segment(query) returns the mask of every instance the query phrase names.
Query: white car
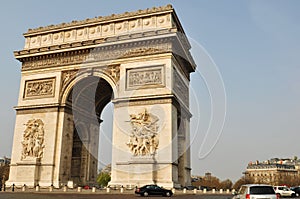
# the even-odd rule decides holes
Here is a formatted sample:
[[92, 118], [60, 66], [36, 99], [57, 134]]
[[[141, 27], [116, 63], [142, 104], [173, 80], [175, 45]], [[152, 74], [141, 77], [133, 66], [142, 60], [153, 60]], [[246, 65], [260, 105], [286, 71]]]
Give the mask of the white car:
[[236, 193], [234, 193], [234, 195], [233, 199], [279, 199], [279, 197], [275, 192], [272, 186], [271, 185], [259, 184], [248, 184], [246, 185], [242, 185], [238, 192]]
[[289, 187], [283, 186], [274, 186], [275, 193], [282, 197], [295, 197], [296, 195], [296, 193], [288, 188]]

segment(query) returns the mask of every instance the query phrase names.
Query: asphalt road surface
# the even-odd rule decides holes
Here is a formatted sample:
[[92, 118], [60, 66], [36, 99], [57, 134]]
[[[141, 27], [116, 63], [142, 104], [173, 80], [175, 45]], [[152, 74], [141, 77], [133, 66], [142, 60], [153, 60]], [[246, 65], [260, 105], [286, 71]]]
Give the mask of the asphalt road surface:
[[[138, 195], [130, 194], [92, 194], [60, 193], [24, 193], [0, 192], [0, 199], [70, 199], [122, 199], [134, 199], [145, 198]], [[172, 198], [183, 199], [230, 199], [233, 197], [230, 195], [210, 195], [198, 194], [196, 195], [188, 194], [182, 195], [184, 194], [176, 194], [171, 197]], [[163, 198], [160, 196], [150, 196], [146, 198]], [[165, 198], [167, 197], [162, 197]]]

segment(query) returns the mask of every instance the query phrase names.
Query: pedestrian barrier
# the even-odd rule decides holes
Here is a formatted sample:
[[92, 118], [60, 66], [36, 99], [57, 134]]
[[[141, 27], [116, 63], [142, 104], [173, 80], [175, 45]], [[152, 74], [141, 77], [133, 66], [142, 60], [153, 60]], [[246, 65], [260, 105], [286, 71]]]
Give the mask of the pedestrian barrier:
[[[130, 188], [129, 186], [111, 187], [102, 188], [102, 189], [98, 188], [94, 186], [89, 189], [82, 189], [84, 188], [80, 186], [73, 188], [75, 187], [69, 187], [66, 185], [61, 185], [60, 187], [56, 187], [52, 184], [49, 186], [41, 186], [38, 184], [35, 186], [28, 186], [25, 184], [21, 186], [17, 186], [14, 184], [10, 186], [3, 186], [1, 190], [2, 192], [6, 191], [7, 192], [38, 192], [47, 193], [45, 192], [52, 193], [64, 192], [73, 193], [79, 193], [77, 194], [83, 193], [108, 194], [106, 193], [113, 194], [134, 194], [134, 189]], [[209, 190], [205, 189], [201, 190], [196, 189], [190, 190], [185, 189], [187, 188], [181, 189], [177, 189], [173, 188], [171, 189], [174, 195], [175, 194], [191, 194], [195, 195], [206, 194], [224, 194], [222, 195], [228, 194], [228, 195], [235, 191], [235, 190], [226, 189], [226, 191], [223, 189], [216, 190], [216, 189]]]

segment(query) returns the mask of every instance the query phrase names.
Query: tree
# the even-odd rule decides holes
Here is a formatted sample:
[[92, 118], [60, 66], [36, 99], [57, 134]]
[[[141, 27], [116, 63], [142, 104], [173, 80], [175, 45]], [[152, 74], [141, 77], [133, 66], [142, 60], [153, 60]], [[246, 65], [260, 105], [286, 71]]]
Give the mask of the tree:
[[233, 189], [238, 190], [239, 190], [242, 185], [247, 184], [252, 184], [254, 182], [252, 178], [246, 177], [245, 176], [241, 177], [238, 181], [237, 180], [233, 186]]
[[224, 189], [231, 189], [233, 184], [231, 180], [227, 179], [223, 181], [220, 183], [221, 188]]
[[111, 177], [109, 173], [107, 172], [100, 172], [97, 178], [97, 182], [100, 186], [104, 187], [108, 185], [108, 183], [111, 179]]
[[198, 187], [200, 186], [203, 187], [210, 189], [215, 188], [215, 189], [219, 189], [222, 188], [220, 182], [220, 180], [216, 177], [209, 175], [205, 175], [207, 176], [201, 177], [203, 178], [199, 177], [200, 180], [195, 182], [192, 182], [192, 185]]
[[10, 167], [9, 165], [3, 165], [5, 166], [0, 166], [0, 178], [1, 180], [3, 176], [6, 178], [4, 179], [5, 181], [8, 180], [9, 173]]

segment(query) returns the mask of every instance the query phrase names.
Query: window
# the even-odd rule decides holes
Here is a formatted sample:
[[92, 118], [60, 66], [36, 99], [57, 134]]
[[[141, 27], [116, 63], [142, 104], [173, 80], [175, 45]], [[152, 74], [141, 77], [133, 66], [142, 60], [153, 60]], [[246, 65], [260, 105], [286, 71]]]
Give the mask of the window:
[[250, 194], [255, 194], [253, 195], [258, 194], [275, 194], [275, 192], [273, 188], [274, 187], [268, 186], [252, 186], [254, 187], [250, 187]]

